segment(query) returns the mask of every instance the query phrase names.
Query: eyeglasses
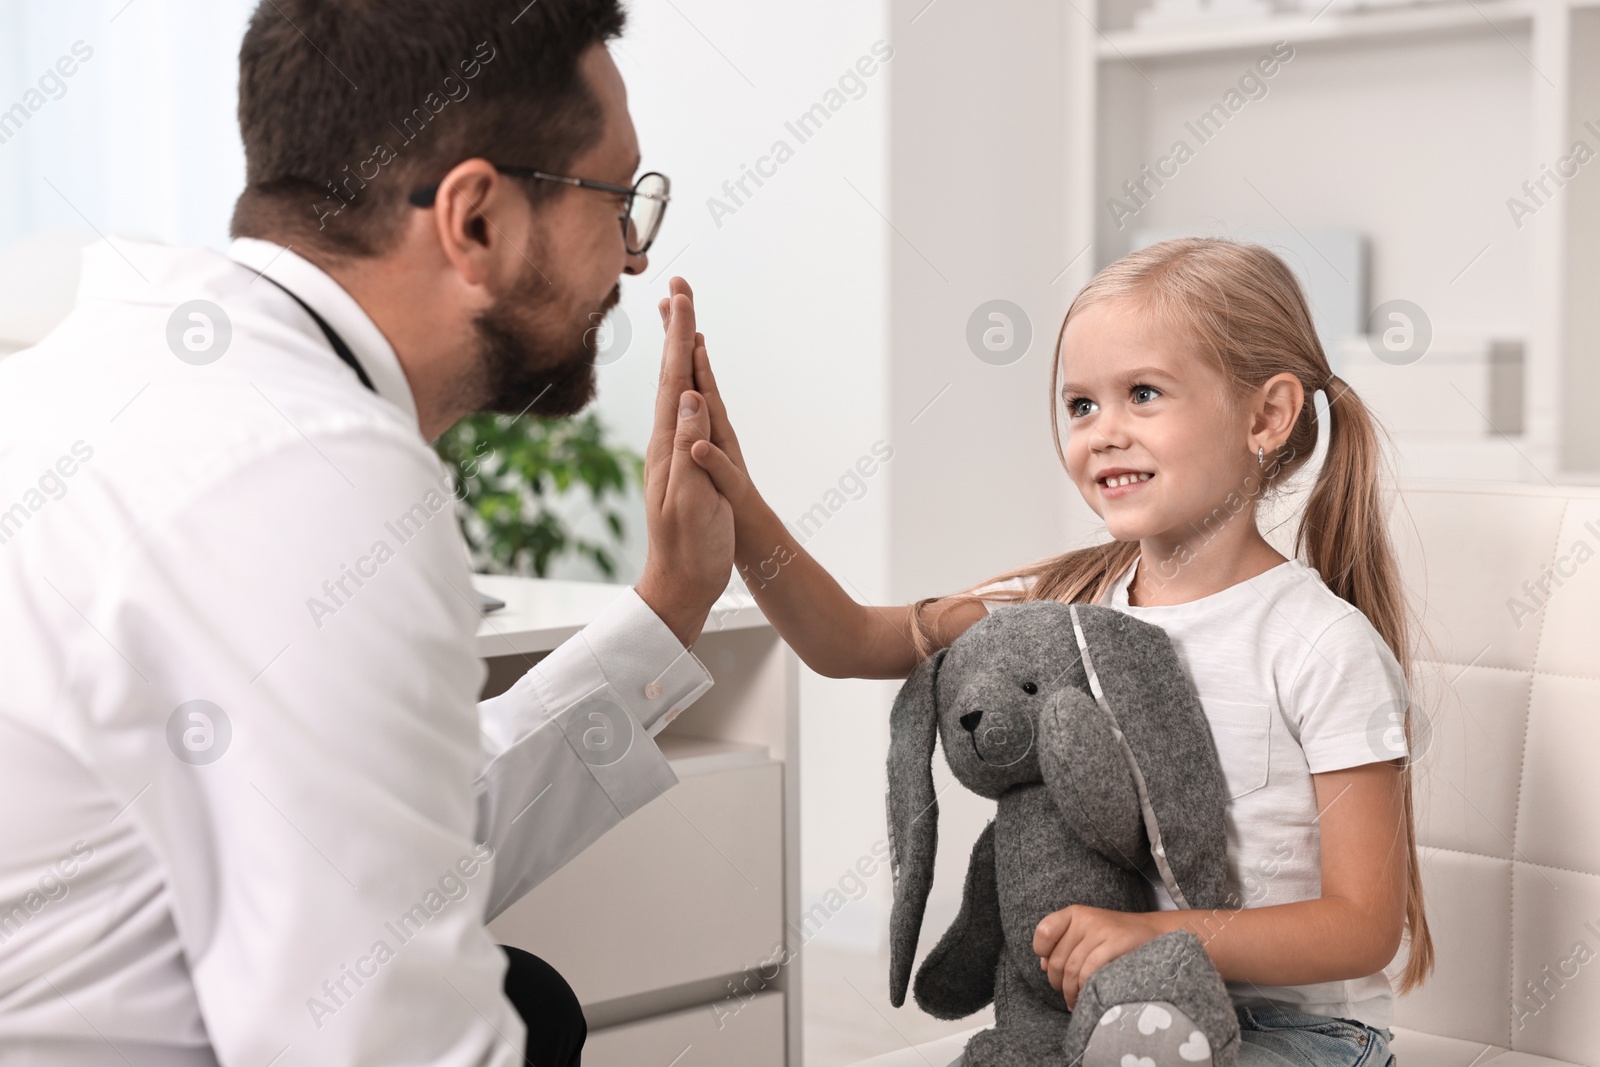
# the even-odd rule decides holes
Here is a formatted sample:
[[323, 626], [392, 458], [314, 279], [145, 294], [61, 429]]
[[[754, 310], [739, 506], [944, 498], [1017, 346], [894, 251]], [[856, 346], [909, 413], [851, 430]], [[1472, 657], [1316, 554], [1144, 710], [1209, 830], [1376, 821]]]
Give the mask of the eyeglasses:
[[[494, 163], [495, 170], [510, 176], [538, 180], [546, 180], [608, 193], [626, 198], [619, 216], [623, 230], [626, 249], [630, 254], [641, 255], [648, 251], [658, 233], [670, 196], [670, 179], [657, 172], [649, 172], [641, 176], [632, 187], [628, 187], [586, 179], [554, 175], [532, 168]], [[413, 190], [407, 198], [416, 207], [430, 207], [434, 204], [440, 182]]]

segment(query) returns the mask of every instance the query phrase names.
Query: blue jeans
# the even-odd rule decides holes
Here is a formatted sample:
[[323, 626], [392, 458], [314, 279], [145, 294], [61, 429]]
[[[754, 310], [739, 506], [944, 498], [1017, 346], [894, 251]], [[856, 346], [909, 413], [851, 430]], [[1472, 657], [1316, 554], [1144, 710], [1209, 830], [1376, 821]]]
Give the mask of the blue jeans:
[[1353, 1020], [1302, 1013], [1283, 1008], [1257, 1008], [1239, 1007], [1236, 1012], [1241, 1031], [1241, 1043], [1237, 1063], [1238, 1067], [1392, 1067], [1396, 1059], [1388, 1048], [1394, 1034], [1386, 1028], [1377, 1029]]

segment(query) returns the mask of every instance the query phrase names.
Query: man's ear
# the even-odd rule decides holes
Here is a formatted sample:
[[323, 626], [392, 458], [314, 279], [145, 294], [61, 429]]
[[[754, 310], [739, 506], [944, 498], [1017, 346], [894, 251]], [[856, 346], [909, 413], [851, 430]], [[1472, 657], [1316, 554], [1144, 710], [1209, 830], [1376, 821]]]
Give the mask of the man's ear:
[[486, 286], [505, 269], [503, 265], [512, 237], [526, 230], [528, 202], [514, 181], [499, 173], [488, 161], [476, 157], [457, 164], [440, 180], [433, 206], [434, 235], [444, 256], [467, 285]]

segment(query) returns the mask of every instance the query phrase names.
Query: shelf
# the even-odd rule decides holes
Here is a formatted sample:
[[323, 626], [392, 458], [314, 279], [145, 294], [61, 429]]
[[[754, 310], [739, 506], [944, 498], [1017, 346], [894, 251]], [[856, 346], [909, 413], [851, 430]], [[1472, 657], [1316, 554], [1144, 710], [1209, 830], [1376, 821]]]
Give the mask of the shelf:
[[1476, 3], [1470, 2], [1449, 2], [1394, 9], [1343, 12], [1328, 9], [1322, 14], [1276, 15], [1265, 19], [1214, 26], [1201, 22], [1147, 30], [1127, 30], [1101, 34], [1096, 51], [1101, 61], [1159, 58], [1204, 57], [1264, 47], [1286, 40], [1295, 45], [1387, 38], [1397, 39], [1448, 32], [1494, 32], [1504, 26], [1531, 23], [1534, 9], [1530, 0], [1496, 0]]
[[[1567, 484], [1600, 479], [1600, 428], [1583, 403], [1600, 385], [1600, 362], [1591, 358], [1600, 337], [1600, 309], [1589, 297], [1600, 284], [1600, 246], [1567, 238], [1600, 226], [1600, 190], [1590, 181], [1562, 181], [1559, 195], [1539, 194], [1536, 219], [1505, 210], [1526, 183], [1538, 183], [1593, 132], [1581, 124], [1600, 112], [1600, 0], [1442, 0], [1405, 6], [1352, 7], [1361, 0], [1336, 0], [1318, 16], [1316, 5], [1227, 23], [1134, 24], [1134, 10], [1150, 0], [1101, 0], [1105, 32], [1081, 22], [1068, 33], [1069, 65], [1076, 75], [1066, 155], [1079, 163], [1065, 247], [1074, 253], [1089, 244], [1079, 275], [1131, 251], [1136, 231], [1227, 233], [1283, 226], [1357, 229], [1370, 241], [1368, 301], [1406, 299], [1424, 307], [1439, 327], [1523, 340], [1521, 419], [1507, 419], [1463, 380], [1459, 386], [1486, 420], [1514, 437], [1451, 440], [1446, 426], [1394, 418], [1400, 474]], [[1240, 118], [1237, 95], [1266, 96], [1242, 76], [1280, 40], [1292, 43], [1298, 55], [1276, 105], [1257, 106]], [[1227, 140], [1214, 149], [1191, 129], [1196, 114], [1229, 123]], [[1131, 180], [1143, 195], [1132, 198], [1137, 231], [1115, 207]], [[1446, 380], [1434, 407], [1467, 405]], [[1170, 173], [1179, 139], [1190, 148], [1180, 180]], [[1416, 392], [1441, 361], [1436, 357], [1407, 383]], [[1493, 367], [1490, 395], [1505, 401]]]

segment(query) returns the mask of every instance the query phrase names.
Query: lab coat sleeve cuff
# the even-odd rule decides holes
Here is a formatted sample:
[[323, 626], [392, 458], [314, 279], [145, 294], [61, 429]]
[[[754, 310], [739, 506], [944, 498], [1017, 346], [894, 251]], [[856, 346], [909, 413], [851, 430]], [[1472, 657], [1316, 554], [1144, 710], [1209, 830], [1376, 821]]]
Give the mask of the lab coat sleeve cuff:
[[699, 659], [683, 647], [672, 632], [631, 587], [600, 611], [589, 624], [538, 662], [507, 693], [480, 703], [480, 718], [489, 757], [505, 751], [550, 717], [587, 695], [603, 681], [650, 737], [655, 735], [713, 685], [713, 679]]
[[631, 587], [600, 612], [581, 633], [608, 681], [649, 735], [654, 736], [713, 685], [713, 679], [700, 660], [680, 643], [675, 634]]

